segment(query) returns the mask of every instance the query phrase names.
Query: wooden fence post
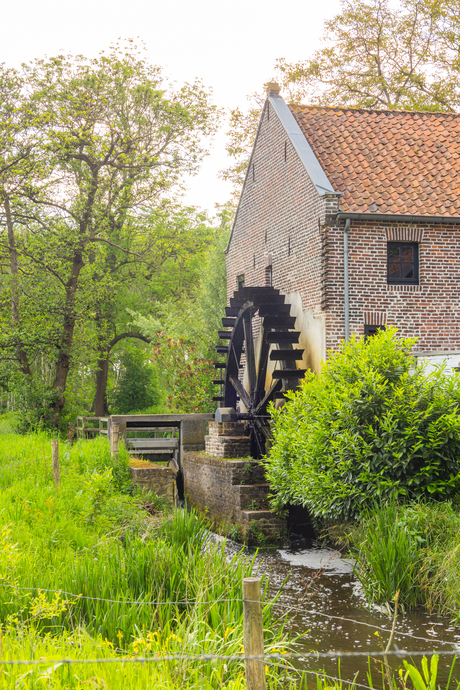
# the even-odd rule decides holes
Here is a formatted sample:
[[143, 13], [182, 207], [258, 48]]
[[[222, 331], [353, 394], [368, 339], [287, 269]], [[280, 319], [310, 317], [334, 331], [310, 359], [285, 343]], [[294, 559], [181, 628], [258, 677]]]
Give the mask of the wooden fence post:
[[[264, 656], [263, 623], [261, 601], [261, 578], [243, 578], [243, 610], [244, 614], [243, 625], [243, 630], [244, 656]], [[265, 663], [263, 659], [259, 660], [245, 659], [245, 673], [247, 686], [247, 690], [266, 690], [265, 673]]]
[[110, 439], [111, 449], [111, 456], [118, 456], [119, 450], [119, 425], [114, 423], [111, 427]]
[[60, 483], [59, 460], [59, 440], [51, 440], [52, 448], [52, 454], [53, 474], [55, 486], [58, 487]]

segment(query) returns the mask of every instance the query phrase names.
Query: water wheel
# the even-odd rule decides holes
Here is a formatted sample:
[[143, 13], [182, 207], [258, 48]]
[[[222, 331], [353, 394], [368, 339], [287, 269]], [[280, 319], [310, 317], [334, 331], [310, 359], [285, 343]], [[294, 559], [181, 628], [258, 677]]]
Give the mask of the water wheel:
[[[251, 438], [251, 455], [255, 458], [261, 458], [266, 452], [266, 441], [271, 438], [268, 404], [277, 399], [284, 399], [284, 393], [297, 387], [300, 379], [304, 377], [306, 370], [296, 368], [296, 362], [302, 360], [303, 350], [292, 347], [298, 342], [300, 333], [293, 330], [296, 318], [290, 315], [290, 305], [285, 303], [285, 297], [272, 287], [243, 287], [234, 293], [221, 324], [226, 330], [219, 331], [219, 338], [227, 343], [216, 346], [216, 353], [226, 355], [226, 362], [215, 362], [214, 367], [222, 372], [221, 378], [212, 382], [221, 388], [221, 394], [212, 398], [223, 407], [236, 409], [237, 419], [247, 421], [246, 432]], [[274, 362], [274, 370], [269, 373], [269, 362]]]

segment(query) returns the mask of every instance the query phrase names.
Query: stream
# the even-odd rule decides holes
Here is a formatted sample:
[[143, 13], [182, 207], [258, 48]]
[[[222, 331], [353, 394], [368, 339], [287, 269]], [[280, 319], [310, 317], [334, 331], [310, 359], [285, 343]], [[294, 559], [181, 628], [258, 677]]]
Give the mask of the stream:
[[[281, 616], [289, 610], [294, 634], [306, 633], [297, 646], [298, 653], [315, 651], [322, 652], [333, 650], [345, 652], [364, 652], [366, 657], [340, 658], [340, 677], [345, 681], [352, 681], [358, 672], [356, 683], [369, 688], [367, 653], [383, 649], [380, 645], [386, 646], [393, 621], [386, 612], [379, 607], [369, 608], [353, 572], [352, 561], [332, 550], [318, 547], [313, 542], [308, 544], [304, 542], [285, 549], [259, 551], [256, 558], [260, 574], [266, 573], [270, 581], [270, 595], [275, 596], [284, 580], [289, 576], [275, 609], [275, 614]], [[460, 652], [460, 627], [454, 628], [448, 618], [417, 611], [400, 614], [397, 621], [394, 642], [399, 649], [414, 651], [439, 650], [453, 650], [457, 644]], [[309, 686], [316, 687], [314, 674], [325, 672], [329, 677], [338, 677], [338, 658], [308, 658], [295, 660], [295, 666], [312, 674]], [[440, 656], [438, 682], [444, 688], [454, 656]], [[370, 660], [374, 687], [379, 688], [381, 684], [376, 661]], [[228, 553], [234, 553], [242, 547], [228, 540], [227, 545]], [[396, 669], [403, 666], [402, 658], [390, 657], [390, 662]], [[459, 659], [452, 677], [460, 680], [460, 663]], [[420, 669], [422, 657], [414, 657], [413, 662]], [[456, 690], [456, 685], [451, 684], [450, 690]]]

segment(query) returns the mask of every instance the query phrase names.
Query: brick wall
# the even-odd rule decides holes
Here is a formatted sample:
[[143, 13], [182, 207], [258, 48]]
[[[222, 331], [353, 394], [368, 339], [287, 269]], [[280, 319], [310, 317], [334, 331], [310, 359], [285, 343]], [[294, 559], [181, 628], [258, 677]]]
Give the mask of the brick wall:
[[[451, 225], [425, 224], [415, 225], [352, 221], [349, 231], [349, 283], [350, 305], [350, 334], [363, 335], [365, 324], [374, 325], [385, 324], [397, 326], [402, 336], [418, 336], [417, 350], [428, 353], [432, 352], [460, 350], [460, 253], [459, 228]], [[333, 227], [327, 229], [329, 245], [328, 262], [328, 306], [326, 318], [327, 348], [335, 348], [344, 334], [343, 289], [343, 228]], [[419, 242], [419, 285], [387, 285], [387, 241], [399, 241]]]
[[[252, 162], [240, 203], [232, 239], [227, 255], [228, 297], [236, 288], [236, 276], [244, 273], [246, 285], [265, 285], [267, 264], [272, 264], [273, 286], [287, 292], [302, 292], [304, 309], [311, 308], [317, 313], [321, 312], [323, 260], [323, 240], [320, 230], [327, 214], [336, 208], [336, 198], [326, 200], [320, 197], [300, 161], [274, 111], [268, 106], [262, 120]], [[332, 203], [333, 209], [327, 208]]]
[[168, 467], [156, 466], [152, 465], [151, 467], [131, 467], [129, 468], [132, 481], [146, 491], [153, 491], [160, 496], [164, 496], [173, 503], [175, 502], [176, 490], [174, 471]]
[[[319, 197], [274, 111], [268, 109], [263, 116], [250, 170], [244, 187], [227, 257], [227, 280], [229, 298], [236, 288], [236, 275], [245, 274], [245, 285], [265, 285], [267, 264], [272, 266], [273, 286], [288, 294], [296, 293], [300, 295], [303, 311], [311, 310], [313, 316], [326, 319], [326, 349], [335, 348], [345, 335], [344, 324], [343, 222], [340, 227], [329, 221], [338, 213], [339, 197]], [[363, 335], [365, 325], [391, 324], [397, 326], [402, 336], [418, 336], [417, 350], [428, 353], [460, 350], [460, 241], [458, 227], [424, 224], [416, 225], [352, 221], [349, 231], [350, 334]], [[420, 286], [387, 285], [387, 241], [419, 241]]]
[[185, 453], [183, 460], [184, 488], [187, 504], [206, 514], [213, 523], [216, 530], [225, 532], [232, 523], [239, 528], [240, 536], [247, 544], [258, 544], [254, 533], [260, 532], [272, 543], [284, 540], [286, 527], [285, 520], [270, 511], [268, 505], [269, 486], [265, 481], [264, 470], [259, 461], [243, 460], [226, 460], [201, 454]]

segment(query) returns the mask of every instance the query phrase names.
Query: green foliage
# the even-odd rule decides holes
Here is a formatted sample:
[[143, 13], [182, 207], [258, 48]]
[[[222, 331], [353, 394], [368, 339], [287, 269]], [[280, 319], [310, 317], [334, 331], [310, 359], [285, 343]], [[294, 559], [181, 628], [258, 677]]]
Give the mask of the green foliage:
[[[73, 668], [54, 664], [49, 657], [89, 659], [180, 654], [241, 654], [243, 637], [242, 578], [250, 576], [256, 569], [254, 560], [237, 554], [229, 561], [223, 544], [212, 544], [204, 521], [193, 512], [178, 511], [164, 515], [160, 521], [143, 509], [144, 495], [129, 496], [124, 490], [127, 455], [122, 446], [118, 461], [111, 461], [108, 439], [78, 441], [73, 448], [61, 443], [60, 461], [61, 484], [58, 490], [53, 486], [50, 439], [46, 433], [28, 435], [0, 434], [0, 612], [3, 652], [11, 658], [43, 658], [43, 666], [10, 668], [0, 675], [0, 688], [20, 687], [83, 688], [95, 679], [114, 689], [146, 687], [209, 689], [220, 687], [245, 690], [243, 662], [190, 660], [140, 665], [98, 664]], [[274, 623], [272, 602], [263, 604], [266, 651], [287, 643], [282, 623]], [[267, 673], [269, 687], [288, 687], [284, 673], [291, 673], [287, 662]], [[269, 601], [268, 579], [264, 579], [264, 601]]]
[[351, 528], [350, 537], [355, 550], [356, 562], [355, 572], [362, 585], [368, 600], [380, 603], [391, 601], [399, 590], [399, 600], [404, 607], [422, 606], [431, 611], [436, 609], [459, 617], [460, 597], [460, 586], [458, 580], [458, 546], [460, 538], [460, 514], [447, 502], [399, 504], [394, 498], [380, 506], [376, 506], [367, 512], [360, 524]]
[[441, 111], [457, 110], [459, 102], [459, 63], [453, 47], [460, 27], [458, 0], [449, 3], [414, 0], [393, 4], [386, 0], [345, 0], [338, 15], [325, 21], [324, 30], [326, 45], [315, 52], [309, 59], [292, 64], [280, 59], [277, 64], [283, 84], [296, 101], [353, 107]]
[[218, 214], [218, 225], [214, 230], [214, 236], [201, 264], [199, 280], [191, 295], [180, 300], [166, 302], [158, 318], [147, 318], [137, 315], [134, 322], [153, 342], [153, 356], [157, 364], [163, 389], [166, 395], [164, 404], [168, 410], [184, 413], [193, 412], [211, 412], [216, 410], [211, 398], [218, 392], [211, 382], [216, 375], [212, 364], [216, 359], [214, 347], [217, 340], [217, 331], [221, 326], [221, 320], [226, 302], [226, 277], [224, 249], [228, 241], [231, 213], [230, 208], [224, 207]]
[[[160, 68], [149, 64], [130, 41], [92, 59], [63, 55], [22, 65], [17, 72], [0, 67], [0, 253], [5, 270], [0, 279], [0, 347], [9, 380], [21, 375], [32, 393], [40, 387], [34, 380], [45, 380], [54, 397], [46, 402], [53, 427], [60, 424], [70, 372], [102, 371], [100, 364], [120, 338], [140, 336], [124, 331], [129, 297], [147, 300], [160, 291], [158, 274], [177, 291], [187, 282], [187, 271], [177, 257], [197, 253], [207, 244], [205, 223], [193, 209], [182, 209], [173, 199], [184, 175], [196, 172], [205, 153], [205, 138], [214, 131], [217, 113], [200, 81], [177, 88], [166, 84]], [[104, 387], [100, 381], [97, 405], [104, 404]], [[38, 407], [36, 396], [28, 395], [29, 407]], [[39, 408], [35, 416], [47, 422]], [[73, 394], [71, 406], [79, 399]]]
[[393, 600], [395, 593], [399, 592], [399, 601], [402, 606], [415, 607], [426, 600], [426, 593], [422, 592], [420, 574], [421, 558], [420, 542], [422, 538], [421, 531], [412, 529], [403, 518], [399, 508], [394, 499], [374, 509], [364, 523], [361, 530], [366, 537], [360, 542], [357, 557], [356, 572], [369, 600], [381, 603]]
[[343, 344], [338, 352], [330, 352], [320, 375], [307, 375], [300, 391], [289, 395], [290, 401], [280, 410], [272, 409], [274, 442], [267, 463], [267, 478], [276, 494], [275, 504], [280, 505], [290, 503], [306, 506], [315, 518], [344, 520], [356, 517], [375, 500], [382, 500], [394, 493], [404, 499], [446, 499], [459, 490], [460, 420], [459, 407], [460, 389], [458, 377], [445, 377], [440, 369], [428, 375], [410, 354], [415, 339], [398, 340], [394, 329], [382, 331], [366, 342], [355, 338]]
[[123, 352], [120, 358], [120, 374], [117, 387], [114, 392], [113, 397], [113, 409], [115, 414], [128, 414], [137, 409], [145, 408], [158, 403], [159, 397], [154, 376], [154, 372], [146, 357], [145, 352], [139, 349], [130, 349]]

